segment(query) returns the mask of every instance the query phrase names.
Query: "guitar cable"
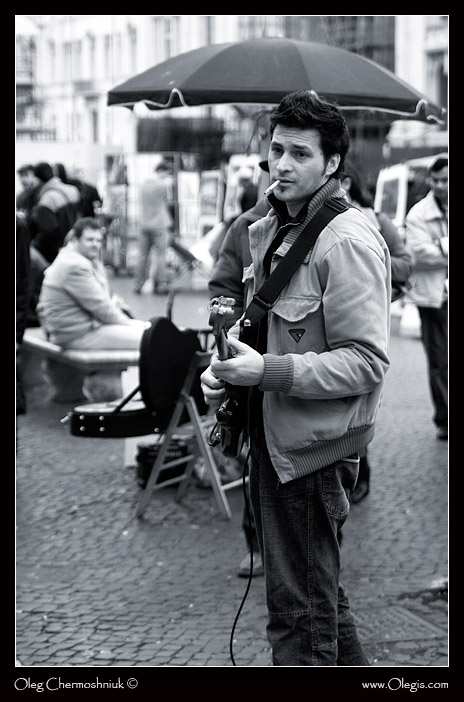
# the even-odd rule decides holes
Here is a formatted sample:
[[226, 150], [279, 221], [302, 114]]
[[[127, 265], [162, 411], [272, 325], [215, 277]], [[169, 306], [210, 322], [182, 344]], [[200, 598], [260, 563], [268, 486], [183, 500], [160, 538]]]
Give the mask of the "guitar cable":
[[[237, 666], [233, 654], [233, 641], [235, 629], [241, 612], [250, 589], [253, 576], [253, 540], [250, 538], [250, 570], [246, 589], [236, 615], [233, 624], [231, 631], [229, 644], [230, 656], [233, 666]], [[249, 465], [250, 449], [248, 449], [243, 470], [242, 487], [245, 503], [246, 514], [248, 522], [248, 524], [252, 524], [252, 516], [247, 487], [246, 479], [249, 474]]]

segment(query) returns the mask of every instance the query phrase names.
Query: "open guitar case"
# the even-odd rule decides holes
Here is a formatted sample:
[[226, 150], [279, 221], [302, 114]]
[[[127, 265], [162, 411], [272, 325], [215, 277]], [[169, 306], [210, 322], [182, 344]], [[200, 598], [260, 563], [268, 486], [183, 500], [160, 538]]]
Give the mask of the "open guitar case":
[[[203, 351], [197, 332], [191, 329], [178, 329], [168, 318], [158, 317], [151, 320], [151, 326], [143, 332], [140, 348], [139, 371], [139, 384], [127, 395], [119, 400], [81, 405], [70, 411], [65, 419], [69, 424], [71, 434], [82, 437], [105, 438], [117, 438], [141, 436], [156, 432], [165, 431], [170, 421], [195, 353]], [[200, 416], [206, 414], [207, 410], [200, 384], [200, 369], [193, 378], [190, 394], [194, 399]], [[178, 425], [189, 421], [188, 411], [184, 410]], [[132, 399], [140, 392], [141, 400]]]

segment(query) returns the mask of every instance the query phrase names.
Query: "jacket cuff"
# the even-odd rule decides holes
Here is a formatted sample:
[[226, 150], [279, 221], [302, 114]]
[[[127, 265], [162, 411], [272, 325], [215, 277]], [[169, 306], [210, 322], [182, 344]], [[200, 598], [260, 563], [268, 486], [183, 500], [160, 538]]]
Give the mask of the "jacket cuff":
[[266, 353], [263, 356], [265, 366], [262, 380], [258, 387], [263, 391], [275, 391], [288, 394], [293, 384], [294, 366], [292, 357], [288, 354], [282, 356], [278, 356]]

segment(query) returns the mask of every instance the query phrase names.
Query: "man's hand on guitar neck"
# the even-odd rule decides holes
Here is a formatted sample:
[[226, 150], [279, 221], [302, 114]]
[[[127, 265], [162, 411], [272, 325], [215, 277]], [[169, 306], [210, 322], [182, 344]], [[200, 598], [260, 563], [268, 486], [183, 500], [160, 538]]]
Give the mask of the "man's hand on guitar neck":
[[240, 386], [250, 386], [257, 385], [261, 382], [264, 371], [264, 360], [261, 354], [242, 342], [229, 335], [227, 342], [234, 349], [235, 357], [220, 361], [217, 353], [213, 355], [211, 365], [201, 374], [201, 385], [206, 404], [214, 408], [219, 407], [224, 399], [225, 393], [225, 382]]
[[246, 344], [229, 335], [228, 340], [229, 347], [233, 349], [234, 357], [222, 361], [215, 355], [212, 360], [210, 367], [213, 375], [220, 379], [233, 385], [244, 386], [252, 386], [257, 385], [261, 382], [264, 372], [264, 360], [261, 354], [256, 351]]

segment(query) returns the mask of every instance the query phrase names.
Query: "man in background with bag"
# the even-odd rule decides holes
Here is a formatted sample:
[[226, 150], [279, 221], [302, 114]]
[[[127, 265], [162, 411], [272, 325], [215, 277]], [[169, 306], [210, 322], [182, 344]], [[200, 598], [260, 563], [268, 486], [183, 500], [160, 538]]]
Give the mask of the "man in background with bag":
[[[224, 382], [250, 388], [248, 426], [251, 458], [250, 479], [252, 508], [264, 567], [269, 620], [267, 629], [275, 666], [369, 666], [360, 643], [348, 601], [339, 580], [340, 552], [337, 535], [349, 512], [349, 495], [356, 483], [360, 453], [374, 437], [375, 418], [388, 365], [389, 316], [391, 287], [389, 251], [382, 237], [362, 213], [349, 207], [323, 228], [317, 240], [259, 326], [254, 347], [239, 341], [240, 325], [233, 327], [228, 338], [235, 357], [222, 361], [215, 355], [201, 378], [206, 401], [217, 408], [224, 399]], [[268, 197], [272, 210], [249, 228], [252, 263], [242, 274], [248, 303], [298, 238], [329, 200], [343, 200], [339, 177], [350, 144], [346, 121], [338, 108], [307, 90], [286, 96], [271, 115], [271, 141], [268, 158], [271, 181], [280, 181]]]

